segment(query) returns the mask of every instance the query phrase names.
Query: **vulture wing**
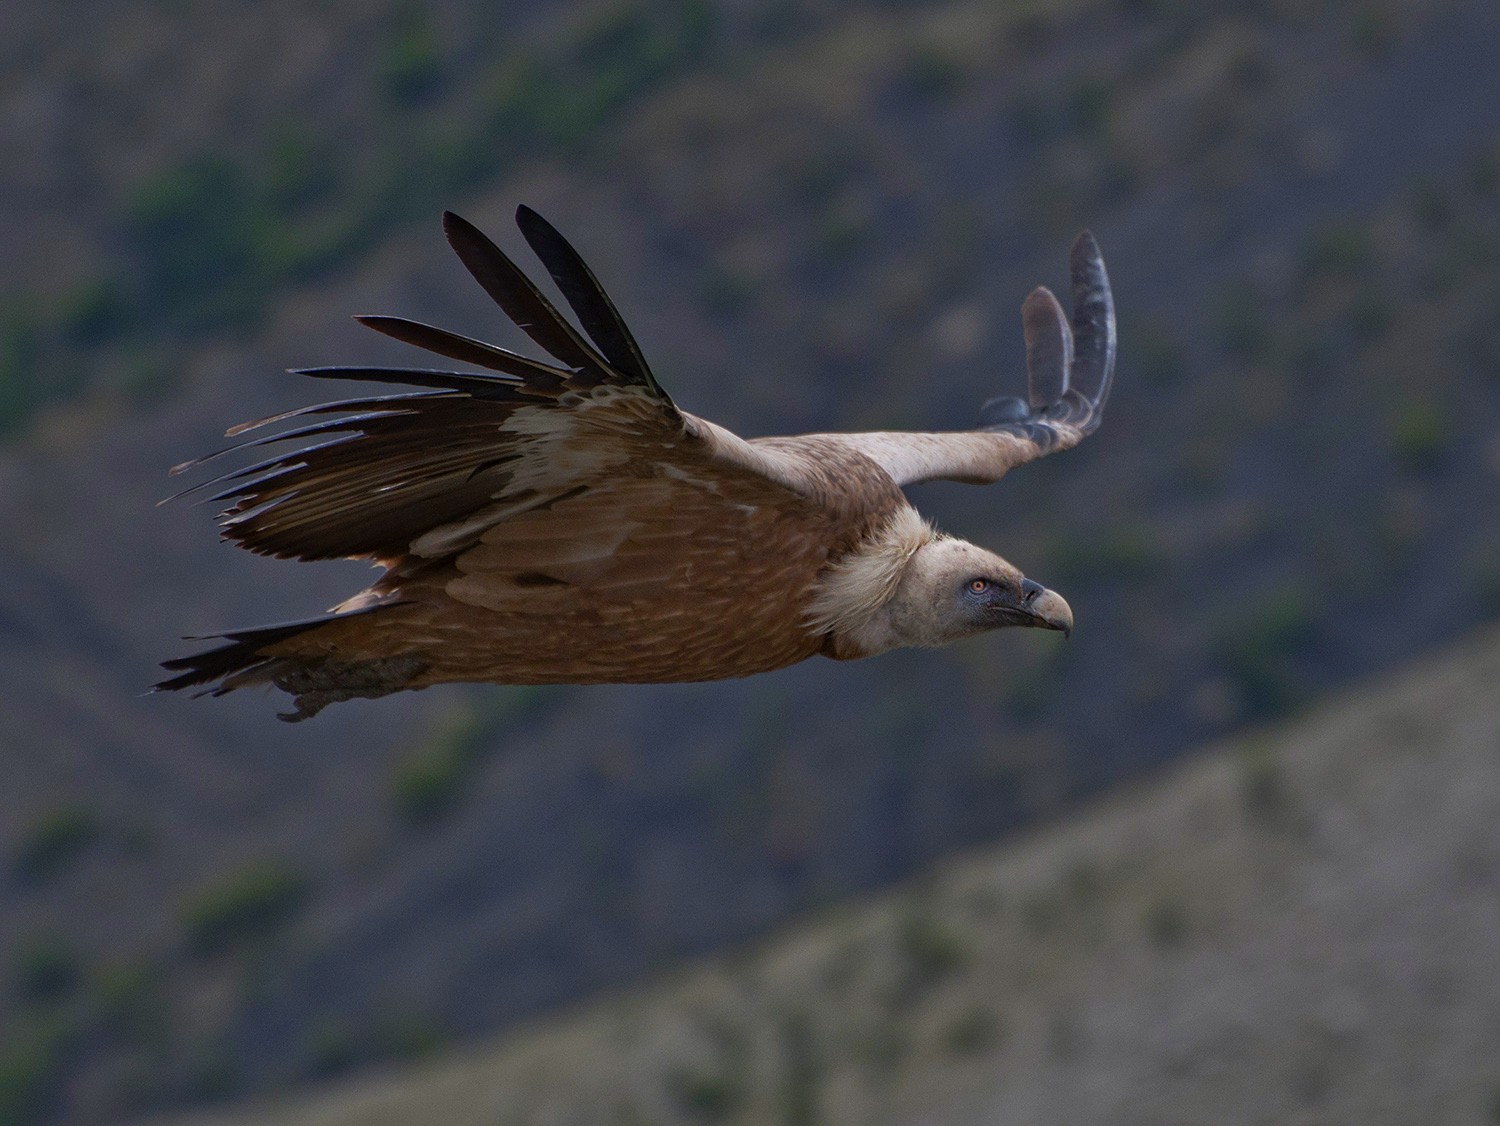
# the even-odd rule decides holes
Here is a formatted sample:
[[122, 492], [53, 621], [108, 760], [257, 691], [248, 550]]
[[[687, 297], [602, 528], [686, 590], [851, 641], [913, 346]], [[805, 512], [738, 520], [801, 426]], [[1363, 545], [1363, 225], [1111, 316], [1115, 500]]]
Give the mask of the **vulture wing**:
[[316, 405], [231, 428], [231, 437], [295, 419], [297, 424], [174, 468], [179, 473], [234, 450], [291, 442], [298, 445], [187, 491], [219, 486], [209, 499], [228, 504], [219, 517], [222, 537], [261, 555], [308, 560], [366, 556], [387, 563], [413, 556], [428, 559], [461, 553], [499, 523], [576, 499], [605, 482], [619, 500], [621, 477], [654, 482], [642, 496], [672, 506], [671, 486], [695, 489], [695, 503], [726, 493], [705, 484], [715, 478], [735, 478], [735, 502], [783, 503], [811, 494], [794, 461], [773, 450], [759, 450], [726, 431], [678, 410], [657, 382], [623, 320], [582, 258], [545, 219], [523, 206], [517, 223], [588, 334], [582, 335], [499, 248], [470, 223], [448, 212], [443, 219], [448, 240], [467, 269], [503, 310], [551, 359], [543, 362], [423, 323], [386, 315], [356, 318], [378, 332], [487, 372], [340, 366], [307, 369], [298, 373], [322, 379], [401, 384], [422, 389]]
[[1116, 350], [1115, 318], [1111, 290], [1101, 253], [1091, 233], [1083, 232], [1071, 248], [1070, 265], [1073, 310], [1071, 325], [1054, 295], [1044, 287], [1029, 294], [1022, 309], [1029, 379], [1028, 398], [998, 397], [985, 402], [976, 430], [938, 433], [890, 432], [818, 436], [871, 457], [900, 485], [938, 479], [991, 483], [1016, 466], [1075, 445], [1099, 426], [1113, 379]]
[[1030, 294], [1023, 308], [1030, 382], [1029, 399], [992, 399], [974, 431], [946, 434], [872, 433], [746, 440], [678, 409], [659, 384], [618, 311], [576, 251], [540, 216], [523, 206], [517, 224], [577, 318], [576, 328], [493, 242], [455, 214], [443, 216], [448, 241], [473, 277], [548, 359], [538, 359], [398, 316], [360, 317], [371, 329], [482, 371], [325, 366], [301, 373], [321, 379], [405, 385], [409, 390], [311, 406], [230, 429], [239, 449], [273, 446], [281, 451], [188, 491], [214, 487], [223, 537], [261, 555], [308, 560], [365, 556], [385, 565], [387, 574], [328, 618], [229, 633], [220, 647], [165, 663], [176, 675], [157, 686], [222, 691], [269, 680], [297, 697], [299, 719], [332, 701], [462, 679], [512, 683], [711, 680], [783, 667], [821, 651], [825, 639], [800, 614], [827, 568], [909, 511], [898, 486], [931, 478], [993, 481], [1014, 465], [1075, 444], [1099, 425], [1114, 367], [1114, 314], [1103, 262], [1091, 235], [1082, 235], [1072, 250], [1073, 322], [1045, 288]]

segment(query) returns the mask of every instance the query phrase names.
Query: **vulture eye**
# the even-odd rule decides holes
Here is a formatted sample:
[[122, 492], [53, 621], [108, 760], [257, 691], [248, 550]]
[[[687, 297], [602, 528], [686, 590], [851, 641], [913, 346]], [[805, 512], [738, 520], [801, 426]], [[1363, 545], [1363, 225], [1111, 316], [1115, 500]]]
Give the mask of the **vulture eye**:
[[968, 590], [974, 594], [981, 594], [985, 592], [990, 588], [990, 584], [989, 580], [982, 578], [974, 578], [968, 584]]

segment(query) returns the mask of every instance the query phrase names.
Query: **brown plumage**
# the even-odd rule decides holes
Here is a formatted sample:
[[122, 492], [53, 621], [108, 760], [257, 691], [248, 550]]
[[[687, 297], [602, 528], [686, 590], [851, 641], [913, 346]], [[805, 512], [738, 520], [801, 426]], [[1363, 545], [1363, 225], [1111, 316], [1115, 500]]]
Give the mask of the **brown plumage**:
[[937, 478], [989, 483], [1025, 461], [1072, 446], [1098, 426], [1113, 376], [1114, 313], [1104, 265], [1091, 235], [1081, 235], [1072, 250], [1073, 324], [1048, 290], [1037, 289], [1022, 306], [1030, 377], [1028, 399], [991, 399], [976, 430], [950, 433], [821, 434], [747, 441], [677, 408], [659, 385], [619, 313], [578, 253], [539, 214], [522, 207], [516, 222], [583, 327], [580, 333], [497, 247], [465, 220], [445, 214], [447, 238], [468, 270], [503, 310], [554, 361], [542, 361], [396, 316], [358, 318], [380, 332], [487, 373], [348, 367], [307, 369], [316, 378], [404, 384], [420, 390], [307, 407], [229, 430], [230, 437], [295, 418], [298, 424], [231, 449], [293, 441], [299, 446], [217, 479], [222, 537], [256, 553], [289, 559], [370, 558], [386, 568], [382, 578], [324, 618], [223, 634], [225, 645], [163, 664], [175, 674], [157, 689], [201, 688], [217, 695], [248, 684], [271, 683], [295, 696], [298, 720], [333, 702], [457, 680], [515, 684], [697, 681], [751, 675], [821, 654], [848, 660], [905, 645], [935, 645], [1008, 624], [1071, 630], [1068, 604], [989, 551], [932, 531], [906, 502], [900, 486]]

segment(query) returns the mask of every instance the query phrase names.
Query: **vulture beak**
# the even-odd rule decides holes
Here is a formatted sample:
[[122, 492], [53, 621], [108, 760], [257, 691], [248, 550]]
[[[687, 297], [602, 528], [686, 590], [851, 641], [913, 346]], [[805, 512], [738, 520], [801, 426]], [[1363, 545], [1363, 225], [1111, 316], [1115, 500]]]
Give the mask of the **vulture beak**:
[[1070, 607], [1062, 596], [1029, 579], [1024, 579], [1021, 584], [1022, 596], [1021, 611], [1028, 617], [1023, 624], [1034, 627], [1063, 631], [1065, 638], [1070, 636], [1073, 626], [1073, 617]]

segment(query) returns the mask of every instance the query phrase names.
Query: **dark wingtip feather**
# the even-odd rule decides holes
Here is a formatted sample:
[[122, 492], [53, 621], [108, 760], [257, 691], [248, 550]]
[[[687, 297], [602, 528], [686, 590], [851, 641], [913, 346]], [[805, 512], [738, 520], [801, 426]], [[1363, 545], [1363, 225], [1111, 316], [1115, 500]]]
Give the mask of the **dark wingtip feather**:
[[1009, 431], [1036, 443], [1039, 456], [1057, 445], [1058, 423], [1075, 429], [1073, 441], [1097, 428], [1110, 390], [1115, 363], [1115, 322], [1111, 290], [1098, 243], [1087, 229], [1076, 236], [1069, 253], [1072, 314], [1070, 319], [1053, 293], [1044, 286], [1032, 291], [1021, 306], [1027, 352], [1028, 400], [1002, 397], [988, 401], [981, 412], [981, 428]]
[[535, 210], [523, 204], [516, 208], [515, 220], [524, 238], [545, 267], [588, 335], [612, 367], [626, 379], [661, 392], [637, 343], [607, 292], [576, 248], [549, 222]]
[[471, 224], [453, 211], [445, 209], [442, 213], [441, 218], [444, 231], [451, 238], [454, 228], [460, 225], [473, 229]]
[[1117, 349], [1115, 316], [1111, 289], [1102, 254], [1096, 239], [1089, 230], [1079, 233], [1070, 251], [1070, 265], [1073, 311], [1072, 323], [1075, 355], [1072, 384], [1094, 405], [1091, 429], [1097, 425], [1112, 384]]
[[1026, 348], [1030, 407], [1034, 410], [1043, 410], [1062, 398], [1068, 388], [1073, 349], [1071, 333], [1062, 307], [1048, 288], [1039, 287], [1030, 293], [1021, 307]]
[[593, 371], [600, 380], [605, 377], [608, 364], [559, 313], [524, 272], [491, 240], [472, 224], [451, 212], [445, 212], [443, 218], [444, 229], [450, 245], [473, 277], [512, 321], [538, 345], [565, 365], [577, 371]]
[[1083, 258], [1100, 258], [1100, 253], [1096, 237], [1090, 229], [1085, 228], [1076, 237], [1070, 249], [1070, 262]]
[[454, 212], [446, 210], [442, 212], [442, 224], [445, 236], [451, 247], [463, 257], [470, 247], [494, 248], [493, 242], [476, 225]]
[[403, 317], [387, 315], [355, 315], [354, 320], [386, 336], [447, 358], [473, 364], [523, 379], [539, 378], [549, 387], [568, 376], [566, 371], [481, 341]]
[[335, 366], [292, 369], [293, 374], [316, 378], [360, 382], [390, 383], [464, 393], [473, 397], [503, 401], [527, 401], [527, 392], [536, 388], [533, 381], [525, 381], [507, 375], [455, 372], [425, 369], [397, 369], [367, 366]]

